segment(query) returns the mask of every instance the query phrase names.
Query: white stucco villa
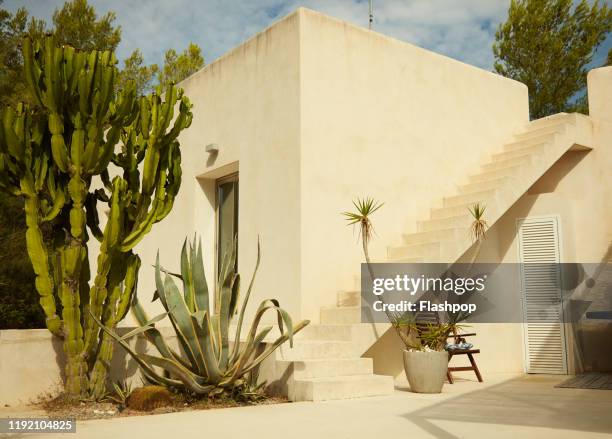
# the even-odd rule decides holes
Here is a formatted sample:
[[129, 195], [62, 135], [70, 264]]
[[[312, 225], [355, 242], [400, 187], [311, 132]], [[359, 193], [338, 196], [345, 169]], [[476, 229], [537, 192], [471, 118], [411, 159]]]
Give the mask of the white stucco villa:
[[[283, 381], [283, 389], [293, 400], [317, 400], [389, 394], [393, 391], [393, 378], [403, 375], [401, 343], [385, 324], [360, 324], [359, 274], [362, 257], [356, 238], [340, 215], [357, 196], [370, 196], [386, 204], [375, 216], [376, 236], [370, 249], [375, 262], [449, 262], [469, 258], [472, 243], [466, 231], [471, 221], [466, 207], [476, 202], [486, 203], [490, 228], [478, 260], [489, 262], [521, 262], [537, 253], [546, 262], [606, 263], [610, 256], [612, 231], [612, 67], [592, 70], [588, 77], [589, 116], [564, 113], [529, 122], [528, 91], [524, 84], [301, 7], [181, 83], [193, 103], [194, 124], [181, 135], [183, 183], [173, 210], [136, 249], [143, 259], [138, 291], [141, 298], [154, 291], [152, 263], [159, 248], [163, 265], [174, 269], [184, 238], [197, 233], [204, 243], [209, 280], [214, 278], [220, 243], [239, 233], [239, 272], [249, 278], [254, 266], [259, 236], [263, 257], [251, 303], [254, 308], [262, 298], [276, 297], [295, 319], [311, 319], [292, 350], [284, 347], [269, 364], [268, 379]], [[473, 342], [481, 350], [477, 363], [484, 376], [498, 372], [567, 374], [588, 370], [612, 370], [612, 323], [585, 320], [572, 324], [550, 324], [543, 335], [520, 323], [476, 324]], [[534, 226], [542, 240], [530, 238]], [[516, 291], [516, 301], [530, 300]]]

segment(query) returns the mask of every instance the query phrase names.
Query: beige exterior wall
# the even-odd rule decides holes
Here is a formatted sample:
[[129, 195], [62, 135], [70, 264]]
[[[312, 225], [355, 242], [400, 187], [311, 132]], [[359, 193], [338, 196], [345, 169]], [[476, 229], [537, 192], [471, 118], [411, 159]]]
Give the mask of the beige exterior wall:
[[451, 192], [457, 184], [476, 168], [481, 159], [497, 149], [528, 122], [527, 88], [522, 84], [426, 50], [307, 10], [301, 10], [301, 106], [302, 120], [301, 143], [302, 158], [301, 193], [301, 242], [302, 272], [301, 283], [303, 315], [316, 320], [320, 306], [334, 304], [336, 291], [352, 287], [352, 276], [359, 274], [359, 264], [363, 259], [355, 234], [345, 226], [339, 212], [352, 209], [351, 201], [357, 197], [370, 196], [386, 204], [373, 218], [377, 234], [371, 247], [374, 260], [385, 261], [387, 246], [401, 243], [401, 234], [415, 231], [417, 220], [426, 218], [434, 201]]
[[[355, 235], [346, 226], [339, 212], [350, 208], [353, 198], [368, 195], [385, 202], [385, 208], [375, 215], [377, 236], [371, 250], [376, 259], [383, 260], [385, 246], [399, 242], [402, 233], [413, 231], [417, 220], [425, 217], [432, 201], [440, 198], [492, 151], [528, 122], [527, 89], [522, 84], [411, 45], [301, 8], [181, 83], [194, 105], [194, 123], [181, 137], [183, 156], [183, 184], [172, 213], [149, 234], [137, 248], [143, 260], [138, 290], [145, 298], [154, 291], [152, 265], [157, 248], [162, 248], [161, 264], [176, 270], [183, 237], [197, 233], [203, 238], [209, 279], [214, 268], [215, 214], [214, 179], [240, 171], [239, 267], [244, 280], [250, 277], [256, 254], [257, 236], [261, 238], [263, 258], [250, 310], [263, 298], [277, 297], [295, 318], [306, 318], [318, 322], [320, 307], [335, 304], [337, 290], [352, 288], [362, 257]], [[219, 144], [220, 152], [215, 158], [203, 150], [209, 143]]]
[[[153, 265], [157, 248], [161, 249], [161, 263], [172, 270], [178, 269], [181, 246], [186, 236], [192, 238], [195, 232], [202, 239], [209, 284], [213, 284], [215, 260], [215, 179], [236, 172], [240, 172], [239, 219], [239, 265], [245, 290], [255, 265], [258, 235], [261, 241], [263, 258], [250, 304], [252, 310], [264, 298], [279, 297], [282, 306], [297, 317], [300, 313], [299, 279], [300, 255], [299, 233], [300, 223], [299, 76], [299, 15], [294, 14], [259, 34], [181, 83], [193, 104], [194, 123], [180, 136], [183, 168], [183, 183], [172, 212], [164, 221], [154, 226], [153, 230], [136, 249], [143, 260], [139, 281], [139, 295], [150, 298], [154, 292]], [[213, 143], [219, 145], [219, 154], [212, 155], [205, 152], [206, 145]]]

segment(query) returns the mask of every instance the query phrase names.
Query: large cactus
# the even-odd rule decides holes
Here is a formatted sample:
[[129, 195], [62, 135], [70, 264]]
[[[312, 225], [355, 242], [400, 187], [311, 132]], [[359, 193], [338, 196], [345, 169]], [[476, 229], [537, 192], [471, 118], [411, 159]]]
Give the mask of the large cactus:
[[[112, 52], [81, 52], [69, 47], [58, 47], [50, 35], [41, 44], [25, 39], [23, 43], [24, 71], [29, 90], [37, 105], [36, 112], [22, 106], [1, 109], [0, 144], [0, 189], [23, 198], [27, 223], [26, 244], [36, 277], [36, 286], [49, 330], [63, 339], [66, 356], [66, 391], [73, 396], [98, 398], [104, 394], [107, 372], [112, 356], [113, 342], [109, 335], [100, 331], [91, 314], [113, 328], [127, 313], [136, 286], [140, 260], [132, 249], [154, 225], [169, 213], [181, 182], [179, 133], [191, 123], [191, 106], [186, 96], [172, 85], [149, 96], [137, 98], [133, 85], [120, 93], [115, 93], [116, 60]], [[87, 241], [92, 235], [101, 243], [96, 270], [91, 285]], [[98, 218], [98, 203], [108, 204], [108, 219], [102, 232]], [[43, 239], [42, 227], [47, 222], [52, 229], [52, 240]]]

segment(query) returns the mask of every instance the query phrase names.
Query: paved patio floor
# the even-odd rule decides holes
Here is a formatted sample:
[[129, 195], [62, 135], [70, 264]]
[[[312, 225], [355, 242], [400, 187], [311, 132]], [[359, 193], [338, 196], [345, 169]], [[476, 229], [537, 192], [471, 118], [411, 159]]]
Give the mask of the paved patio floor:
[[[384, 437], [425, 438], [431, 437], [447, 439], [460, 438], [612, 438], [612, 391], [598, 390], [562, 389], [553, 387], [567, 377], [538, 375], [522, 376], [500, 376], [486, 376], [487, 383], [459, 380], [455, 385], [445, 385], [443, 393], [438, 395], [420, 395], [411, 393], [401, 384], [393, 396], [312, 403], [296, 403], [187, 412], [106, 420], [78, 421], [76, 434], [52, 435], [53, 438], [119, 439], [124, 438], [260, 438], [307, 439], [320, 438], [380, 438]], [[43, 435], [27, 435], [27, 438], [39, 438]], [[0, 411], [0, 416], [8, 416], [7, 412]]]

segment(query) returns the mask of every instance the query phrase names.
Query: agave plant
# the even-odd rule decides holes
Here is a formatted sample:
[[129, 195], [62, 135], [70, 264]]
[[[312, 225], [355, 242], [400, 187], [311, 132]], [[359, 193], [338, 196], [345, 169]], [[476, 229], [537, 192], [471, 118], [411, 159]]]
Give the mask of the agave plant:
[[[305, 327], [310, 321], [301, 321], [294, 325], [289, 314], [281, 308], [277, 300], [269, 299], [262, 301], [255, 314], [246, 338], [241, 342], [241, 333], [247, 304], [250, 296], [261, 255], [259, 243], [256, 266], [245, 296], [238, 312], [240, 277], [235, 271], [236, 243], [224, 255], [211, 306], [203, 262], [201, 241], [197, 246], [194, 238], [193, 244], [185, 240], [181, 255], [181, 274], [171, 273], [160, 266], [158, 253], [155, 268], [156, 293], [154, 299], [159, 299], [166, 312], [150, 320], [136, 298], [132, 306], [132, 312], [140, 326], [122, 337], [96, 319], [99, 325], [124, 348], [137, 361], [145, 378], [153, 383], [200, 395], [214, 395], [225, 391], [232, 392], [248, 383], [248, 378], [264, 360], [287, 340], [292, 347], [293, 335]], [[183, 355], [172, 349], [154, 325], [167, 316], [176, 333]], [[126, 340], [139, 334], [143, 334], [155, 347], [161, 356], [135, 353]], [[276, 312], [279, 335], [273, 342], [263, 345], [264, 340], [274, 326], [258, 327], [266, 311]], [[230, 329], [233, 318], [237, 313], [238, 319], [233, 338], [234, 343], [230, 345]], [[182, 282], [183, 292], [179, 292], [175, 278]], [[162, 272], [166, 275], [162, 281]]]
[[128, 399], [132, 391], [132, 387], [130, 383], [125, 380], [121, 382], [113, 382], [113, 392], [108, 394], [104, 399], [108, 400], [110, 402], [115, 402], [121, 406], [125, 407]]

